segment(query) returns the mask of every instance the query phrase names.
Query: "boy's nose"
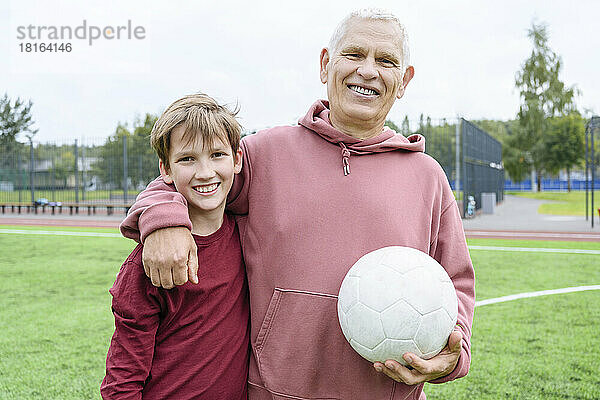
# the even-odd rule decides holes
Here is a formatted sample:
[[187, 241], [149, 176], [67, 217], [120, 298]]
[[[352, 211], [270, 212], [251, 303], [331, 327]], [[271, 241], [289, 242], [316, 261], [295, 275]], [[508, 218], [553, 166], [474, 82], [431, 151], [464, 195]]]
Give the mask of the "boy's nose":
[[209, 163], [205, 162], [199, 162], [196, 167], [195, 174], [196, 175], [194, 175], [196, 179], [206, 180], [214, 177], [216, 174], [213, 168], [210, 167]]

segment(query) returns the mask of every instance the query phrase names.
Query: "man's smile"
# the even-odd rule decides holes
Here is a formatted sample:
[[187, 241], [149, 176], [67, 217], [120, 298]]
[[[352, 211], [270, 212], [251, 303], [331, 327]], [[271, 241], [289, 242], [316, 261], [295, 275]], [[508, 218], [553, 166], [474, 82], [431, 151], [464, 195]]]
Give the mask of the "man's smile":
[[380, 95], [379, 94], [379, 92], [372, 88], [356, 85], [351, 84], [346, 86], [353, 91], [363, 95], [370, 96]]

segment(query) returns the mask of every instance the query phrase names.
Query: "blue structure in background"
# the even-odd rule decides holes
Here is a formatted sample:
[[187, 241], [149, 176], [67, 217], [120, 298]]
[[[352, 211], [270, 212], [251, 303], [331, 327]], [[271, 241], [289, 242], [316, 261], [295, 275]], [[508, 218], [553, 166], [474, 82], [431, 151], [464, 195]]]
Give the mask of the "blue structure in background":
[[[566, 180], [552, 179], [542, 179], [541, 187], [543, 191], [568, 191], [568, 183]], [[509, 179], [505, 180], [504, 189], [506, 191], [531, 191], [532, 189], [531, 180], [529, 179], [519, 183], [513, 182]], [[586, 190], [586, 180], [572, 179], [571, 182], [571, 190]], [[595, 188], [600, 188], [600, 180], [596, 179], [594, 184]], [[591, 181], [588, 181], [588, 188], [591, 188]]]

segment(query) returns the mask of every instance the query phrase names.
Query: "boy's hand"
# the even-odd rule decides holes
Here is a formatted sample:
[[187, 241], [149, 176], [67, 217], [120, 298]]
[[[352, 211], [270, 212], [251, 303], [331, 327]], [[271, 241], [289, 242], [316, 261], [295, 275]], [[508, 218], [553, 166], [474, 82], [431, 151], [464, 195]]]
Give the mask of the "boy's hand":
[[171, 227], [157, 230], [153, 232], [145, 239], [142, 257], [145, 273], [151, 280], [154, 286], [170, 289], [177, 285], [182, 285], [189, 280], [193, 283], [198, 283], [197, 270], [198, 270], [197, 247], [189, 229], [182, 227]]
[[414, 354], [410, 353], [405, 353], [403, 357], [405, 360], [413, 369], [409, 369], [398, 362], [394, 360], [386, 360], [385, 364], [378, 362], [374, 362], [374, 367], [378, 372], [382, 372], [392, 379], [410, 385], [414, 385], [433, 380], [447, 375], [453, 371], [458, 361], [462, 347], [462, 335], [459, 331], [455, 330], [451, 334], [446, 345], [438, 355], [428, 360], [422, 359]]

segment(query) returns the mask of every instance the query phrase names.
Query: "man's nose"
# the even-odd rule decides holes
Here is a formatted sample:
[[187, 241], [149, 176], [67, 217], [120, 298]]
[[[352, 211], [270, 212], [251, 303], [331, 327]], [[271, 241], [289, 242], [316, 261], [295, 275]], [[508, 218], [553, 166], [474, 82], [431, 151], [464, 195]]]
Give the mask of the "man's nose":
[[365, 79], [372, 79], [378, 76], [375, 60], [370, 57], [366, 57], [362, 62], [357, 69], [357, 73]]

